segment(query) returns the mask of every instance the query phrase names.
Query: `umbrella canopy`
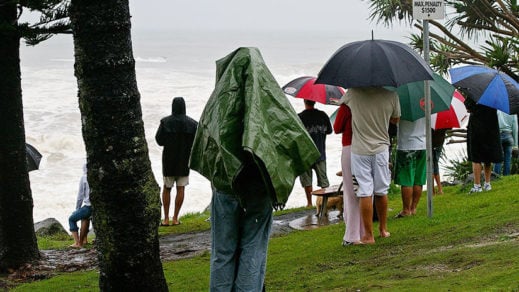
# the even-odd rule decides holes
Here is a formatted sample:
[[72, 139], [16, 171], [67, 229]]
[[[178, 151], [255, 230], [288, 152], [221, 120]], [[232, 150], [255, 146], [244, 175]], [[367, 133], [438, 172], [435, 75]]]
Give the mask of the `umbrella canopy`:
[[431, 127], [434, 129], [440, 129], [461, 128], [464, 123], [468, 118], [468, 113], [464, 104], [465, 99], [461, 93], [455, 90], [453, 96], [450, 106], [448, 110], [439, 112], [435, 114], [431, 115]]
[[28, 171], [36, 170], [40, 167], [39, 166], [42, 156], [36, 148], [35, 148], [31, 145], [27, 143], [26, 144], [26, 158], [28, 167]]
[[469, 65], [456, 68], [450, 69], [451, 81], [453, 85], [467, 92], [470, 97], [479, 104], [485, 105], [492, 108], [497, 109], [509, 114], [519, 113], [519, 83], [506, 74], [497, 70], [485, 66]]
[[[396, 88], [400, 99], [401, 113], [401, 119], [410, 121], [414, 121], [425, 116], [424, 81], [418, 81], [416, 82], [408, 83]], [[431, 113], [435, 113], [447, 110], [449, 109], [455, 88], [446, 80], [435, 72], [433, 76], [434, 80], [430, 82], [431, 102]]]
[[318, 102], [324, 104], [330, 104], [337, 105], [340, 99], [344, 93], [344, 89], [338, 86], [329, 85], [321, 84], [315, 84], [316, 77], [308, 76], [302, 76], [304, 77], [299, 77], [287, 83], [282, 89], [284, 93], [295, 97]]
[[320, 83], [340, 86], [344, 88], [382, 86], [391, 86], [396, 88], [404, 84], [416, 81], [433, 79], [433, 72], [422, 57], [407, 45], [399, 42], [386, 40], [366, 40], [349, 43], [345, 45], [335, 52], [320, 71], [316, 83]]

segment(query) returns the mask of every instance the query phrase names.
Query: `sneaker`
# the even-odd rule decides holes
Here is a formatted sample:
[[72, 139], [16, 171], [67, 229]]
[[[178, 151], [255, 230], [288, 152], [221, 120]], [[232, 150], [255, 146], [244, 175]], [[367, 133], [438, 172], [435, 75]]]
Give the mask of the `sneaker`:
[[469, 194], [474, 193], [478, 193], [483, 191], [481, 187], [482, 186], [473, 186], [470, 191]]
[[483, 190], [486, 191], [490, 191], [492, 188], [490, 183], [484, 183]]

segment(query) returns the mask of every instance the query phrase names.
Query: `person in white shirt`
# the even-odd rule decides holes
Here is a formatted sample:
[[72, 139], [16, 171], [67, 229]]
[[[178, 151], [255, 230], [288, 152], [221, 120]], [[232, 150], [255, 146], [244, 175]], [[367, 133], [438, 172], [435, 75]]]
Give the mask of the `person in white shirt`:
[[399, 218], [416, 214], [416, 209], [420, 199], [424, 184], [426, 183], [426, 145], [425, 118], [421, 118], [415, 121], [400, 120], [398, 128], [397, 141], [397, 148], [394, 183], [401, 186], [401, 194], [403, 206], [402, 211], [397, 214], [395, 218]]
[[[76, 203], [76, 210], [70, 215], [69, 220], [69, 229], [71, 233], [74, 240], [74, 244], [70, 245], [70, 247], [80, 248], [87, 243], [87, 238], [88, 230], [90, 222], [90, 218], [92, 214], [92, 209], [89, 197], [90, 191], [87, 179], [87, 168], [86, 163], [83, 167], [83, 175], [80, 180]], [[77, 225], [78, 220], [82, 222], [81, 227], [81, 234], [78, 233], [79, 229]]]

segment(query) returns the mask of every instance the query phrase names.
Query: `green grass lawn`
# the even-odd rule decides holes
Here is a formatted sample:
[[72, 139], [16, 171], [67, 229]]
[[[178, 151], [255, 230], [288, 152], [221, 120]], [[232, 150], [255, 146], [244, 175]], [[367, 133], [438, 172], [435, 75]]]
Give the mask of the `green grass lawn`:
[[[467, 190], [462, 190], [457, 186], [444, 188], [445, 194], [433, 197], [433, 217], [427, 217], [426, 192], [422, 197], [417, 215], [412, 217], [392, 219], [400, 211], [401, 201], [398, 194], [391, 195], [388, 228], [391, 233], [391, 238], [376, 238], [376, 244], [371, 246], [340, 246], [345, 227], [342, 223], [306, 231], [295, 231], [287, 235], [271, 239], [269, 247], [266, 285], [267, 291], [361, 291], [376, 290], [399, 291], [519, 291], [519, 176], [515, 175], [494, 181], [492, 191], [469, 195]], [[209, 253], [195, 258], [163, 263], [170, 291], [208, 291], [209, 277]], [[98, 271], [61, 274], [48, 280], [20, 285], [12, 291], [97, 291]], [[192, 221], [200, 229], [208, 228], [204, 220], [208, 214], [191, 214], [183, 219], [183, 227], [189, 227]], [[161, 229], [161, 234], [168, 232]], [[375, 223], [375, 231], [379, 225]]]

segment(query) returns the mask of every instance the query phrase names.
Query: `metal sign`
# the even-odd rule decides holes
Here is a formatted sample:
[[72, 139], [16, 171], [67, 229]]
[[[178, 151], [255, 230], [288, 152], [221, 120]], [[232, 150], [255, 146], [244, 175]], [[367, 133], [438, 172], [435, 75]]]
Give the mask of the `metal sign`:
[[413, 0], [413, 19], [420, 19], [424, 20], [431, 19], [444, 19], [445, 15], [445, 8], [444, 1], [442, 0], [435, 1]]

